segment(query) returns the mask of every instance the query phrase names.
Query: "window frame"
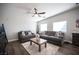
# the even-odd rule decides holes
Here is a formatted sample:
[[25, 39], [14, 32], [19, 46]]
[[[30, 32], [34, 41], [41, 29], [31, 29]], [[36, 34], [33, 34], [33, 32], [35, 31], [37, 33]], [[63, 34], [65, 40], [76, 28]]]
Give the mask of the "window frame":
[[[62, 31], [63, 32], [67, 32], [67, 21], [65, 20], [63, 21], [61, 21], [53, 22], [53, 31], [58, 31], [56, 32]], [[64, 31], [62, 30], [54, 30], [54, 23], [59, 23], [62, 22], [60, 23], [65, 22], [65, 26], [66, 26]], [[60, 27], [59, 25], [58, 27]]]
[[[47, 30], [47, 23], [44, 23], [40, 24], [40, 32], [48, 31]], [[46, 29], [45, 30], [41, 30], [41, 26], [44, 26], [42, 25], [46, 25]]]

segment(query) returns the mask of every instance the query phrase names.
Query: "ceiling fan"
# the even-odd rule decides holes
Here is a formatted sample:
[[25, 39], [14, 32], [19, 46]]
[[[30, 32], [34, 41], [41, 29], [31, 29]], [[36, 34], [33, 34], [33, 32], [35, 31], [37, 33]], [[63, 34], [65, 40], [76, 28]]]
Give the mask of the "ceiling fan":
[[38, 15], [40, 18], [41, 16], [39, 15], [44, 14], [47, 12], [37, 12], [39, 11], [35, 8], [32, 10], [34, 10], [32, 18], [33, 17], [36, 15]]
[[32, 17], [35, 17], [33, 16], [38, 15], [38, 17], [42, 17], [39, 15], [46, 14], [46, 12], [38, 12], [37, 8], [33, 8], [33, 11], [31, 8], [27, 8], [22, 6], [16, 6], [21, 9], [27, 10], [27, 14], [33, 14]]

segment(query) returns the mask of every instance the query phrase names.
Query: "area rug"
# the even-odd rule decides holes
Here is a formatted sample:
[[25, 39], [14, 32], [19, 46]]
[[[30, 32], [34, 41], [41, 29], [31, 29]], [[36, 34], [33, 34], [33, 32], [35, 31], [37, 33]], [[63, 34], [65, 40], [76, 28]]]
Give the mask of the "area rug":
[[47, 43], [47, 46], [46, 49], [44, 43], [41, 47], [41, 52], [38, 51], [39, 47], [37, 44], [33, 43], [32, 44], [31, 46], [30, 43], [31, 42], [26, 42], [21, 44], [27, 51], [30, 55], [55, 55], [59, 48], [60, 47], [49, 43]]

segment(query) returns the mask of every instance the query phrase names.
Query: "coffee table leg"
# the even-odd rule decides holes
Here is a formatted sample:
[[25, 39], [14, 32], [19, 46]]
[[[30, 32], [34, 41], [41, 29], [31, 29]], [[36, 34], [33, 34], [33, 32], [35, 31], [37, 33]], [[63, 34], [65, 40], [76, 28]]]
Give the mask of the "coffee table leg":
[[47, 46], [47, 41], [45, 44], [45, 49]]
[[39, 53], [41, 50], [41, 45], [39, 45]]
[[30, 45], [32, 45], [32, 41], [30, 41]]

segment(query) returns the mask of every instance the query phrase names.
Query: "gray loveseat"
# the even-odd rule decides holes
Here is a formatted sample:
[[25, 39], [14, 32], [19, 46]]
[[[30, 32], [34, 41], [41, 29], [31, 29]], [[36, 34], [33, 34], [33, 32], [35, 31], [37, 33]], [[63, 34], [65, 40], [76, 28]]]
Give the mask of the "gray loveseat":
[[21, 31], [19, 32], [18, 33], [18, 39], [21, 43], [29, 41], [30, 39], [35, 37], [35, 34], [30, 31]]

